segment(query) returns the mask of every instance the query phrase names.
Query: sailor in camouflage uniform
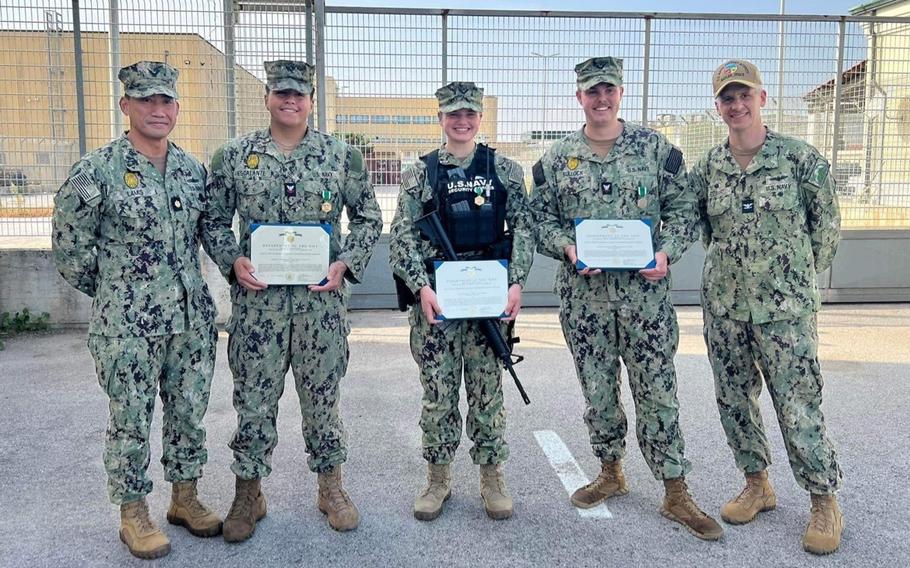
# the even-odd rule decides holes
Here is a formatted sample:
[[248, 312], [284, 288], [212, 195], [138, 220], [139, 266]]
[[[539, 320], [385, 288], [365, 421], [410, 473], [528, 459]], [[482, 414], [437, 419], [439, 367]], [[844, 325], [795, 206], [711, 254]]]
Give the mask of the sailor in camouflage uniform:
[[[440, 310], [433, 287], [432, 259], [443, 259], [442, 251], [421, 236], [415, 221], [425, 213], [437, 209], [454, 248], [476, 258], [509, 260], [508, 274], [509, 290], [502, 331], [507, 334], [508, 322], [514, 321], [521, 307], [521, 292], [533, 259], [534, 243], [522, 169], [517, 163], [474, 141], [482, 119], [483, 90], [469, 82], [454, 82], [438, 89], [439, 119], [448, 141], [438, 150], [424, 157], [404, 171], [396, 214], [391, 227], [390, 264], [399, 284], [415, 302], [410, 310], [411, 350], [419, 369], [424, 392], [420, 425], [423, 432], [423, 457], [428, 461], [428, 485], [415, 500], [414, 513], [419, 520], [436, 519], [451, 491], [450, 466], [461, 438], [462, 421], [458, 406], [463, 373], [468, 403], [466, 434], [475, 443], [469, 452], [475, 464], [480, 464], [482, 496], [487, 514], [496, 520], [511, 517], [513, 505], [500, 468], [510, 453], [504, 438], [505, 424], [501, 365], [476, 321], [438, 321]], [[506, 223], [511, 235], [503, 233]]]
[[721, 421], [738, 467], [746, 474], [746, 488], [722, 508], [722, 518], [734, 524], [748, 523], [761, 511], [773, 509], [777, 502], [766, 471], [772, 459], [758, 404], [763, 378], [771, 395], [796, 481], [811, 494], [811, 519], [804, 537], [805, 549], [819, 554], [837, 550], [844, 523], [834, 495], [841, 483], [842, 474], [833, 447], [826, 433], [821, 407], [822, 378], [819, 370], [816, 314], [820, 304], [816, 275], [830, 267], [840, 238], [840, 219], [834, 180], [826, 160], [811, 145], [765, 128], [760, 115], [766, 100], [758, 68], [745, 60], [733, 60], [720, 65], [713, 77], [716, 109], [729, 128], [729, 140], [709, 150], [690, 173], [691, 187], [698, 195], [707, 254], [703, 275], [704, 334], [713, 370]]
[[[360, 150], [306, 126], [313, 103], [313, 65], [296, 61], [266, 61], [267, 86], [265, 105], [271, 114], [270, 127], [230, 141], [213, 155], [209, 188], [214, 201], [214, 219], [221, 236], [213, 258], [231, 283], [232, 312], [228, 356], [234, 379], [233, 403], [238, 415], [238, 425], [230, 445], [234, 452], [232, 470], [236, 475], [236, 495], [224, 528], [225, 539], [234, 542], [247, 539], [267, 510], [259, 481], [271, 473], [271, 456], [277, 442], [277, 411], [288, 368], [292, 368], [302, 415], [302, 427], [310, 469], [318, 474], [318, 506], [335, 530], [353, 530], [359, 523], [359, 513], [341, 484], [341, 465], [347, 458], [343, 427], [338, 411], [341, 380], [347, 370], [349, 326], [346, 311], [350, 290], [346, 279], [356, 284], [362, 277], [382, 228], [381, 215]], [[330, 263], [325, 284], [305, 286], [268, 285], [257, 279], [250, 258], [251, 225], [264, 223], [319, 223], [331, 225]], [[231, 223], [235, 211], [239, 214], [240, 242], [232, 234]], [[349, 235], [341, 235], [341, 211], [347, 210]]]
[[143, 61], [119, 70], [125, 90], [119, 106], [129, 119], [131, 129], [119, 138], [77, 161], [55, 198], [53, 221], [53, 254], [58, 271], [74, 287], [93, 298], [88, 344], [96, 365], [99, 382], [111, 401], [104, 453], [111, 502], [121, 505], [121, 538], [135, 556], [155, 559], [170, 552], [169, 540], [150, 519], [145, 497], [153, 488], [146, 472], [150, 461], [149, 436], [156, 394], [160, 394], [163, 406], [163, 457], [165, 479], [173, 484], [172, 501], [167, 517], [171, 523], [185, 525], [194, 535], [211, 536], [220, 533], [221, 520], [198, 501], [195, 486], [207, 458], [203, 420], [209, 398], [217, 340], [214, 304], [200, 270], [201, 219], [207, 207], [204, 166], [167, 138], [175, 125], [179, 109], [176, 90], [177, 70], [164, 63]]
[[[591, 58], [577, 65], [577, 98], [585, 113], [586, 126], [554, 144], [533, 168], [534, 186], [531, 205], [538, 234], [538, 251], [561, 261], [554, 289], [561, 301], [560, 318], [566, 340], [573, 355], [586, 404], [584, 416], [594, 453], [602, 461], [602, 471], [594, 482], [577, 490], [572, 496], [573, 505], [584, 508], [596, 506], [610, 496], [626, 494], [627, 488], [620, 462], [625, 452], [627, 423], [620, 399], [620, 359], [625, 364], [636, 408], [638, 444], [655, 478], [665, 481], [666, 496], [661, 511], [663, 515], [686, 526], [697, 538], [719, 540], [724, 530], [696, 506], [688, 492], [684, 477], [690, 470], [679, 425], [676, 377], [673, 359], [678, 343], [678, 327], [670, 296], [669, 265], [678, 260], [695, 238], [695, 198], [687, 189], [681, 152], [655, 131], [627, 123], [617, 116], [623, 93], [621, 60], [610, 57]], [[606, 272], [590, 268], [576, 269], [574, 218], [609, 219], [650, 219], [656, 266], [650, 269]]]

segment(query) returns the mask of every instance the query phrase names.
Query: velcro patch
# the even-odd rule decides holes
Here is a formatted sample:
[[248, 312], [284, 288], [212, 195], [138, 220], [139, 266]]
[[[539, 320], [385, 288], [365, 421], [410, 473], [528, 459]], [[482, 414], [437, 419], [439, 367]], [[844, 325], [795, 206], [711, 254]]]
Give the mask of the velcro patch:
[[90, 177], [84, 173], [80, 173], [69, 180], [70, 185], [75, 189], [84, 203], [87, 203], [95, 199], [102, 194]]
[[509, 177], [510, 181], [519, 186], [523, 181], [523, 173], [521, 167], [517, 164], [512, 164], [509, 173]]
[[809, 176], [808, 183], [817, 188], [821, 188], [826, 181], [829, 173], [829, 164], [823, 158], [819, 158], [817, 161], [815, 166]]
[[664, 165], [664, 170], [671, 174], [676, 175], [678, 172], [683, 160], [682, 152], [676, 148], [672, 148]]
[[534, 165], [532, 169], [532, 173], [534, 185], [538, 187], [542, 186], [546, 184], [546, 180], [543, 168], [542, 161], [538, 159], [538, 162]]
[[401, 180], [401, 186], [406, 190], [412, 190], [418, 187], [419, 183], [418, 182], [417, 176], [413, 168], [408, 168], [403, 172]]

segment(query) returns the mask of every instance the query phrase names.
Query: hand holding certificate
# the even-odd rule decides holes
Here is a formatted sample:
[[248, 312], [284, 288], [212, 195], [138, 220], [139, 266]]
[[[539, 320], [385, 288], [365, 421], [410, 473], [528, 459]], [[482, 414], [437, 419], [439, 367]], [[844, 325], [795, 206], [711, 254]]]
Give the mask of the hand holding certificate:
[[437, 300], [443, 312], [437, 318], [442, 320], [453, 319], [497, 318], [508, 316], [504, 312], [507, 301], [508, 289], [508, 263], [504, 260], [485, 260], [483, 261], [437, 261], [435, 271]]
[[270, 285], [296, 285], [319, 284], [324, 281], [328, 271], [329, 261], [331, 226], [318, 224], [310, 225], [295, 225], [261, 224], [252, 226], [250, 240], [251, 260], [255, 268], [255, 278]]
[[607, 270], [637, 270], [655, 267], [655, 258], [652, 241], [650, 219], [628, 220], [575, 219], [577, 261], [576, 266], [580, 270], [587, 268], [595, 268]]

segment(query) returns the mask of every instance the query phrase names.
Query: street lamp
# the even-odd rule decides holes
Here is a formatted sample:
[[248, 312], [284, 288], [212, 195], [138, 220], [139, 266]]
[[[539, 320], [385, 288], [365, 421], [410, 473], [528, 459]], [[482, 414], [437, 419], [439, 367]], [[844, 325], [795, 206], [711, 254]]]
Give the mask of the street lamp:
[[544, 62], [543, 91], [542, 92], [543, 101], [542, 110], [542, 121], [541, 140], [542, 144], [545, 142], [547, 126], [547, 90], [548, 74], [549, 60], [560, 55], [559, 53], [554, 53], [546, 55], [532, 51], [530, 54], [535, 57], [543, 58]]

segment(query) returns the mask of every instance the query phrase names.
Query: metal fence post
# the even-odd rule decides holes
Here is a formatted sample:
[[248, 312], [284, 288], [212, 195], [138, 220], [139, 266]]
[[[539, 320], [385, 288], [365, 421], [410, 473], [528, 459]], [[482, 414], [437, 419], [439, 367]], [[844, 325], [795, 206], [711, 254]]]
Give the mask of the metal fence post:
[[72, 0], [72, 9], [74, 33], [74, 57], [76, 89], [77, 118], [78, 124], [79, 150], [80, 157], [84, 155], [87, 151], [84, 85], [83, 64], [83, 56], [81, 40], [81, 24], [79, 0]]
[[841, 130], [840, 117], [841, 112], [842, 82], [846, 21], [845, 17], [841, 16], [838, 24], [837, 65], [835, 80], [833, 131], [830, 171], [829, 175], [836, 175], [837, 169], [839, 142], [839, 138]]
[[[312, 65], [314, 56], [313, 49], [313, 0], [306, 0], [305, 7], [305, 26], [306, 62]], [[313, 127], [314, 118], [312, 112], [308, 117], [308, 126]]]
[[[441, 16], [441, 86], [448, 84], [448, 18], [449, 10], [443, 10]], [[441, 135], [441, 143], [445, 145], [446, 139], [444, 130]]]
[[119, 108], [120, 90], [120, 84], [118, 76], [121, 67], [120, 50], [119, 0], [109, 0], [109, 50], [111, 107], [111, 138], [117, 139], [123, 132], [121, 113]]
[[237, 137], [236, 114], [236, 78], [235, 74], [236, 58], [235, 26], [236, 20], [234, 9], [234, 0], [223, 0], [223, 20], [225, 44], [226, 90], [226, 100], [228, 140]]
[[318, 129], [321, 133], [326, 131], [327, 116], [327, 110], [325, 84], [326, 73], [325, 64], [325, 0], [315, 0], [315, 17], [316, 21], [315, 32], [316, 43], [315, 48], [317, 89], [317, 117]]
[[650, 60], [651, 36], [651, 30], [652, 18], [646, 14], [645, 19], [644, 39], [642, 89], [642, 106], [641, 125], [646, 127], [648, 123], [649, 82]]

